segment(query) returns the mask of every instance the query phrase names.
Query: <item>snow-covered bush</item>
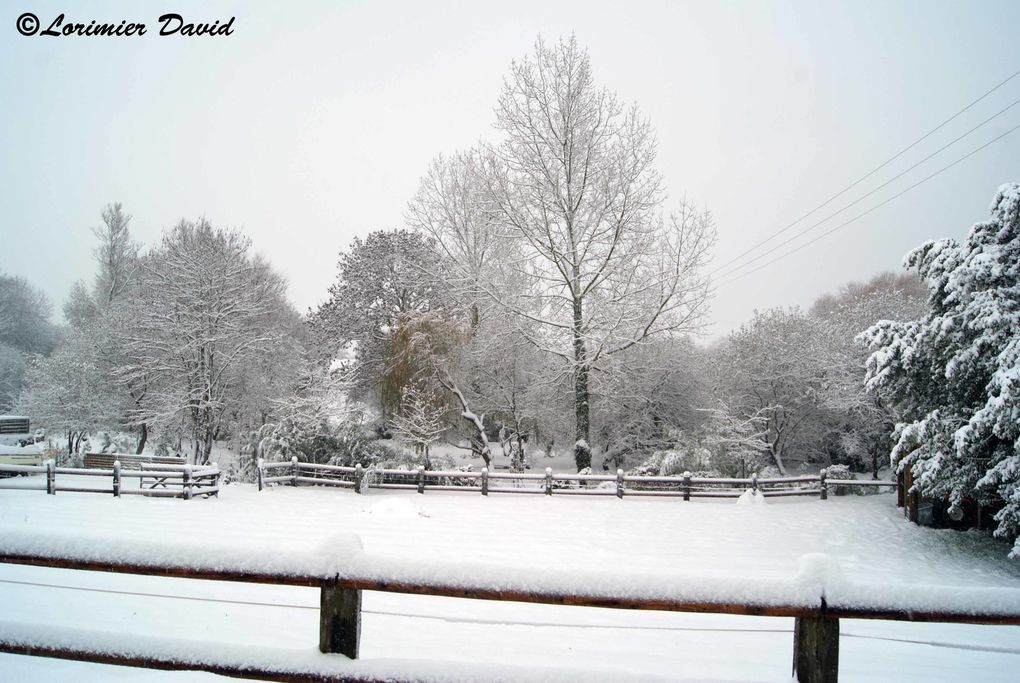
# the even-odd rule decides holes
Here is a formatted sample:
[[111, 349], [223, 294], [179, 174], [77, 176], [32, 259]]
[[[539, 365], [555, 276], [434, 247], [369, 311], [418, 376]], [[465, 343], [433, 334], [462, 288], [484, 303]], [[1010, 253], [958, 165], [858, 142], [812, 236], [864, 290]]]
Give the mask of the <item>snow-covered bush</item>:
[[683, 454], [673, 451], [668, 451], [662, 458], [659, 468], [659, 474], [662, 476], [675, 476], [691, 469], [688, 463], [688, 458]]
[[410, 452], [389, 440], [375, 439], [357, 425], [344, 425], [321, 446], [329, 448], [328, 464], [348, 467], [360, 464], [366, 467], [383, 463], [409, 462], [413, 457]]
[[[955, 508], [968, 498], [983, 502], [999, 497], [1005, 505], [996, 515], [997, 536], [1015, 541], [1020, 534], [1020, 183], [1003, 185], [993, 199], [990, 219], [974, 225], [962, 243], [947, 239], [925, 243], [905, 256], [905, 266], [917, 269], [929, 292], [929, 312], [919, 319], [902, 322], [882, 321], [862, 334], [873, 352], [868, 360], [867, 388], [898, 407], [903, 421], [896, 426], [892, 462], [899, 469], [912, 468], [916, 490], [928, 496], [945, 499]], [[1020, 558], [1020, 542], [1016, 542], [1010, 555]]]
[[704, 469], [702, 470], [696, 470], [691, 472], [691, 477], [694, 479], [704, 478], [708, 479], [717, 478], [722, 478], [722, 473], [714, 469]]
[[707, 449], [694, 447], [687, 450], [669, 450], [655, 451], [642, 463], [631, 470], [631, 474], [646, 476], [680, 476], [687, 471], [707, 470], [712, 469], [711, 454]]
[[[832, 482], [843, 480], [853, 480], [856, 478], [847, 465], [843, 464], [835, 464], [829, 466], [825, 469], [827, 481]], [[847, 495], [853, 491], [853, 487], [847, 487], [835, 486], [830, 483], [828, 488], [833, 491], [835, 495], [840, 496]]]
[[850, 470], [848, 466], [844, 464], [836, 464], [826, 467], [826, 473], [827, 479], [838, 480], [852, 480], [856, 478]]
[[119, 432], [97, 431], [90, 439], [90, 449], [92, 452], [107, 453], [134, 453], [137, 445], [137, 437], [133, 435]]

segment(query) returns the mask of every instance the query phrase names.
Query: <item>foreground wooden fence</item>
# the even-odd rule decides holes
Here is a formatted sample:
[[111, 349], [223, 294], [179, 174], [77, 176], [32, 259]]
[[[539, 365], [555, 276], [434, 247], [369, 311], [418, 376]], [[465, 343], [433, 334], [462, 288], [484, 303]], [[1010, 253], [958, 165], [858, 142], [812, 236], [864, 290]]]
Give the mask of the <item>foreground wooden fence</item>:
[[840, 493], [863, 487], [897, 487], [896, 481], [827, 479], [825, 469], [816, 475], [775, 478], [696, 478], [687, 473], [681, 476], [626, 475], [621, 469], [614, 474], [587, 474], [553, 473], [549, 467], [543, 473], [521, 473], [505, 471], [446, 471], [383, 469], [367, 469], [359, 465], [352, 467], [313, 464], [292, 459], [288, 462], [268, 462], [258, 459], [257, 470], [259, 491], [271, 484], [296, 486], [305, 485], [330, 486], [353, 489], [358, 494], [369, 488], [414, 490], [423, 494], [426, 490], [489, 493], [511, 493], [552, 495], [631, 496], [665, 496], [682, 497], [685, 501], [694, 498], [737, 498], [749, 489], [768, 497], [797, 496], [816, 496], [825, 501], [832, 488]]
[[[41, 465], [0, 465], [0, 474], [14, 475], [25, 474], [45, 474], [45, 485], [34, 488], [52, 495], [59, 492], [96, 493], [112, 494], [117, 497], [124, 495], [136, 495], [188, 499], [200, 497], [217, 497], [220, 489], [221, 473], [216, 465], [197, 467], [190, 465], [175, 465], [146, 462], [137, 464], [138, 469], [123, 467], [120, 461], [114, 461], [111, 468], [89, 468], [57, 467], [52, 459]], [[17, 481], [5, 483], [6, 479], [0, 479], [0, 489], [7, 488], [25, 490], [34, 490]], [[96, 479], [96, 485], [83, 485], [82, 477]], [[75, 479], [67, 483], [57, 478], [61, 476], [75, 475]], [[125, 486], [125, 482], [133, 479], [138, 481], [137, 487]], [[109, 484], [101, 480], [108, 479]]]
[[[407, 665], [392, 667], [392, 660], [382, 660], [367, 668], [357, 662], [361, 636], [361, 607], [363, 590], [460, 598], [609, 608], [782, 617], [794, 617], [793, 669], [798, 682], [834, 683], [838, 678], [839, 619], [846, 618], [986, 624], [1020, 624], [1020, 601], [1015, 591], [978, 599], [978, 607], [965, 607], [967, 600], [954, 602], [955, 609], [933, 609], [920, 598], [916, 605], [899, 599], [897, 608], [828, 595], [823, 583], [812, 589], [800, 575], [787, 583], [788, 590], [775, 593], [750, 579], [736, 592], [723, 590], [720, 598], [692, 597], [688, 579], [664, 576], [660, 586], [649, 587], [647, 576], [613, 576], [617, 591], [597, 581], [558, 577], [545, 580], [531, 572], [509, 577], [498, 568], [470, 573], [489, 580], [457, 577], [460, 564], [446, 568], [385, 561], [375, 562], [357, 549], [339, 552], [339, 567], [344, 567], [345, 552], [351, 563], [338, 571], [259, 570], [246, 559], [203, 555], [205, 564], [196, 566], [97, 559], [96, 549], [90, 545], [81, 553], [58, 557], [49, 552], [27, 552], [15, 542], [0, 541], [0, 562], [57, 568], [210, 580], [318, 587], [320, 591], [319, 651], [346, 655], [275, 664], [263, 647], [249, 657], [241, 653], [221, 655], [214, 645], [205, 646], [205, 655], [162, 647], [159, 640], [132, 639], [130, 635], [103, 638], [103, 634], [46, 627], [40, 630], [27, 625], [0, 623], [0, 652], [151, 668], [200, 670], [234, 677], [281, 681], [416, 681], [416, 675]], [[484, 669], [476, 669], [462, 680], [485, 679]], [[747, 602], [757, 585], [763, 594], [759, 602]], [[584, 589], [586, 582], [604, 586], [594, 591]], [[742, 602], [725, 598], [726, 594], [744, 595]], [[971, 590], [979, 594], [981, 589], [960, 589], [957, 598]]]

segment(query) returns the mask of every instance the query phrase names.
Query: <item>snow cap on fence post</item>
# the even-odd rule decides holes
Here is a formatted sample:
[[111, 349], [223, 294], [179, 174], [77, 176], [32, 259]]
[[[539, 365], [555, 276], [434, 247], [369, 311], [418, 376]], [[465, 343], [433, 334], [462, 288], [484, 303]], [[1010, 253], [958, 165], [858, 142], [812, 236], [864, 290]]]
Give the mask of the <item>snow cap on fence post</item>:
[[361, 463], [357, 463], [355, 466], [354, 479], [354, 489], [355, 493], [360, 494], [362, 493], [363, 469]]
[[291, 460], [292, 468], [292, 473], [293, 485], [295, 486], [299, 485], [297, 479], [299, 475], [299, 469], [298, 460], [296, 456], [292, 456]]
[[116, 498], [121, 496], [121, 464], [119, 460], [115, 460], [113, 464], [113, 494]]
[[757, 492], [758, 488], [758, 477], [757, 473], [752, 473], [751, 479], [752, 491]]
[[552, 471], [551, 467], [547, 467], [545, 471], [545, 495], [552, 495]]
[[827, 474], [827, 470], [824, 468], [820, 470], [819, 480], [820, 484], [820, 500], [827, 500], [827, 485], [826, 480]]
[[830, 600], [845, 582], [845, 578], [840, 565], [833, 556], [823, 553], [808, 553], [797, 557], [797, 572], [793, 578], [794, 582], [802, 592], [805, 599], [821, 601], [823, 599]]
[[484, 497], [488, 495], [489, 475], [488, 467], [483, 467], [481, 471], [481, 493]]
[[56, 491], [55, 480], [55, 461], [51, 458], [46, 461], [46, 476], [47, 494], [55, 495]]
[[616, 496], [621, 499], [624, 495], [624, 472], [622, 468], [617, 470], [616, 489]]
[[688, 470], [683, 473], [683, 501], [690, 501], [691, 479], [691, 474]]

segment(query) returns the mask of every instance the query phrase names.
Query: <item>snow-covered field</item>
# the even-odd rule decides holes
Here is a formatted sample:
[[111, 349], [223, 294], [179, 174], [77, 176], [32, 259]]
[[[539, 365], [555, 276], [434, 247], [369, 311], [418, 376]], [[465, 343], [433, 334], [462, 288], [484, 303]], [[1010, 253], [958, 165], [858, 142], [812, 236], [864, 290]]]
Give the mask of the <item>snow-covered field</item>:
[[[1007, 548], [983, 535], [918, 528], [903, 521], [891, 495], [772, 500], [765, 505], [736, 505], [732, 501], [682, 502], [676, 499], [594, 499], [436, 492], [372, 491], [360, 496], [346, 490], [277, 488], [260, 493], [242, 485], [226, 487], [219, 499], [187, 502], [85, 494], [48, 495], [35, 491], [0, 490], [0, 536], [6, 533], [72, 534], [86, 540], [158, 541], [171, 551], [217, 540], [270, 555], [316, 548], [324, 538], [342, 531], [358, 533], [367, 553], [418, 561], [489, 563], [540, 574], [545, 570], [649, 572], [755, 580], [790, 579], [797, 571], [799, 557], [818, 552], [833, 556], [848, 579], [883, 586], [941, 586], [940, 593], [973, 586], [1020, 588], [1020, 566], [1005, 559]], [[367, 593], [365, 603], [362, 657], [424, 659], [593, 670], [620, 681], [656, 676], [671, 680], [789, 680], [792, 651], [792, 619], [606, 610]], [[317, 644], [318, 592], [314, 589], [193, 581], [0, 565], [0, 620], [94, 629], [136, 635], [314, 650]], [[1020, 666], [1020, 627], [843, 620], [840, 676], [842, 681], [1014, 681]], [[0, 681], [94, 680], [157, 681], [213, 680], [209, 674], [146, 671], [0, 654]]]

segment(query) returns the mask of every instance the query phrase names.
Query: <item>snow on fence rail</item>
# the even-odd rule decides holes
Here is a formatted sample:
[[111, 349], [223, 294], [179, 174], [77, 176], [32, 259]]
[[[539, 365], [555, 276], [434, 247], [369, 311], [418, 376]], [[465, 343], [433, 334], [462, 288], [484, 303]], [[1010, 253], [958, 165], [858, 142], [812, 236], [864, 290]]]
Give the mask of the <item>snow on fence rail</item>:
[[267, 653], [260, 649], [108, 634], [66, 628], [0, 621], [0, 652], [165, 669], [191, 669], [238, 677], [272, 680], [431, 680], [437, 671], [462, 673], [443, 680], [482, 680], [507, 673], [456, 664], [384, 660], [359, 661], [362, 590], [462, 598], [625, 609], [795, 617], [793, 667], [798, 681], [834, 683], [838, 677], [839, 618], [853, 618], [986, 624], [1020, 624], [1020, 590], [1008, 588], [967, 588], [936, 586], [886, 586], [846, 581], [834, 559], [818, 554], [802, 556], [797, 574], [785, 580], [652, 573], [546, 570], [460, 562], [421, 561], [364, 554], [359, 539], [350, 534], [330, 539], [315, 551], [267, 555], [250, 548], [223, 546], [167, 548], [153, 541], [86, 539], [76, 535], [18, 533], [0, 537], [0, 562], [69, 569], [316, 587], [320, 592], [319, 654], [290, 650]]
[[[52, 495], [58, 492], [101, 493], [111, 494], [117, 497], [128, 495], [189, 499], [201, 497], [218, 497], [222, 475], [216, 464], [209, 466], [176, 465], [156, 463], [141, 463], [142, 469], [129, 469], [121, 466], [120, 461], [114, 461], [109, 469], [95, 468], [57, 467], [52, 459], [41, 465], [0, 465], [0, 474], [15, 475], [45, 474], [43, 486], [33, 486], [34, 480], [26, 482], [0, 478], [0, 489], [40, 490]], [[88, 478], [102, 479], [109, 478], [109, 484], [99, 481], [94, 485], [86, 485]], [[137, 489], [124, 485], [126, 480], [138, 480]], [[63, 475], [65, 481], [58, 480], [58, 475]]]
[[432, 471], [419, 467], [415, 470], [363, 468], [360, 464], [352, 467], [307, 463], [293, 459], [283, 462], [267, 462], [259, 459], [257, 465], [258, 489], [262, 489], [271, 484], [299, 486], [314, 485], [350, 488], [359, 494], [368, 488], [418, 490], [480, 492], [483, 496], [492, 493], [523, 493], [553, 495], [636, 496], [680, 496], [686, 501], [695, 498], [737, 498], [749, 489], [768, 497], [793, 496], [816, 496], [825, 501], [831, 488], [841, 492], [857, 487], [896, 487], [898, 482], [878, 480], [829, 480], [824, 469], [817, 475], [760, 479], [755, 475], [749, 478], [698, 478], [686, 473], [681, 476], [626, 475], [621, 469], [614, 474], [586, 474], [554, 473], [548, 467], [544, 474], [501, 471]]

